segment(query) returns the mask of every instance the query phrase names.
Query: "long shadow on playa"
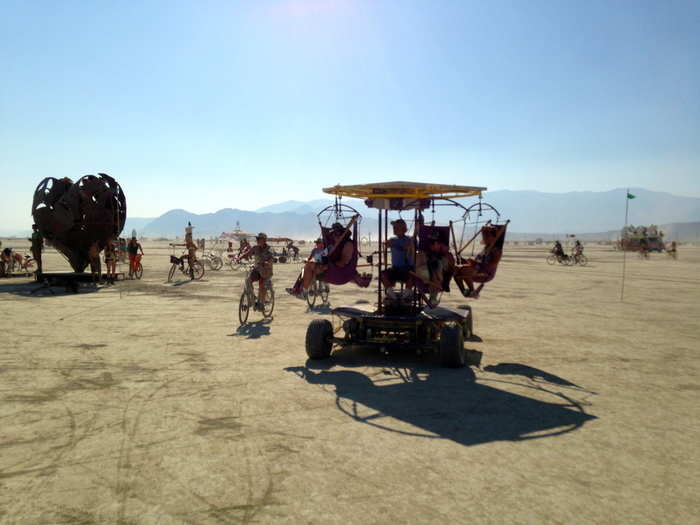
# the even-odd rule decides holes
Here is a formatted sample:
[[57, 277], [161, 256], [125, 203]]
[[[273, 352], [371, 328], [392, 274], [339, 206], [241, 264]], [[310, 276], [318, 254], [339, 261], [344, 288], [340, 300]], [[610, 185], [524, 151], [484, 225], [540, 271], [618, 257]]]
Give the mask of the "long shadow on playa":
[[[413, 357], [372, 358], [371, 354], [363, 353], [361, 366], [369, 365], [384, 366], [383, 371], [373, 377], [351, 370], [331, 370], [335, 363], [345, 366], [358, 366], [358, 350], [342, 349], [326, 362], [307, 361], [306, 366], [289, 367], [285, 370], [295, 373], [312, 385], [334, 385], [338, 409], [357, 421], [391, 432], [434, 439], [448, 439], [466, 446], [498, 441], [520, 441], [554, 436], [574, 431], [596, 417], [586, 413], [581, 403], [561, 392], [541, 385], [508, 383], [508, 388], [541, 398], [545, 396], [551, 398], [550, 402], [496, 388], [480, 382], [471, 369], [446, 369]], [[409, 430], [399, 422], [407, 423], [421, 430]]]
[[567, 380], [557, 376], [526, 365], [515, 363], [500, 363], [496, 365], [485, 366], [484, 371], [492, 373], [507, 375], [517, 375], [525, 377], [533, 381], [543, 382], [565, 386], [580, 388], [579, 386]]
[[234, 334], [228, 334], [231, 336], [243, 336], [249, 339], [256, 339], [270, 334], [270, 325], [271, 320], [264, 320], [260, 321], [248, 323], [239, 327]]
[[97, 292], [102, 288], [91, 285], [81, 285], [76, 293], [65, 286], [48, 286], [32, 281], [19, 283], [7, 282], [0, 283], [0, 294], [4, 293], [27, 297], [47, 297], [71, 295]]

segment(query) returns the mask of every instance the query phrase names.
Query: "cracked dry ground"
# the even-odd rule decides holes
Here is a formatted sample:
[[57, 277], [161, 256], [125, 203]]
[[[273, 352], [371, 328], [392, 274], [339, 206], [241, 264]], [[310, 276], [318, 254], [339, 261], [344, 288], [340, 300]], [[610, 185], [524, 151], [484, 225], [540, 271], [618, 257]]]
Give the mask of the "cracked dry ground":
[[[547, 266], [543, 247], [508, 246], [497, 277], [474, 304], [476, 338], [465, 344], [484, 353], [481, 369], [442, 370], [432, 355], [381, 355], [362, 348], [342, 350], [325, 363], [307, 362], [303, 345], [308, 321], [329, 315], [325, 310], [308, 311], [305, 304], [283, 293], [299, 271], [298, 265], [276, 265], [274, 282], [278, 296], [273, 321], [239, 329], [236, 315], [242, 272], [208, 271], [203, 281], [166, 283], [169, 253], [166, 244], [145, 244], [144, 279], [72, 294], [30, 293], [36, 286], [23, 278], [0, 280], [0, 329], [4, 343], [0, 363], [0, 522], [7, 523], [521, 523], [690, 523], [697, 519], [698, 499], [700, 296], [700, 248], [681, 247], [679, 261], [655, 254], [648, 262], [628, 256], [625, 301], [620, 301], [621, 254], [596, 246], [588, 246], [589, 267]], [[331, 288], [333, 306], [374, 299], [373, 293], [350, 286]], [[66, 268], [55, 253], [47, 252], [47, 270]], [[465, 302], [453, 293], [442, 300], [452, 306]]]

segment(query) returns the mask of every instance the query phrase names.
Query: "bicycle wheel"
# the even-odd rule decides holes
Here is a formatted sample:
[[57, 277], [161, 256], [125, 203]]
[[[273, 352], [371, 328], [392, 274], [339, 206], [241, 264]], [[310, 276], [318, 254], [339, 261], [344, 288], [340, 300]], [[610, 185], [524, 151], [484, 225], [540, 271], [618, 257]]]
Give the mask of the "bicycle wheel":
[[546, 262], [550, 265], [554, 265], [556, 261], [556, 257], [553, 255], [549, 255], [548, 257], [547, 255]]
[[219, 271], [223, 266], [223, 262], [221, 258], [222, 257], [215, 256], [213, 258], [212, 256], [211, 264], [212, 270], [217, 271]]
[[319, 282], [314, 280], [311, 286], [307, 292], [306, 299], [309, 308], [313, 308], [316, 302], [317, 290]]
[[201, 279], [204, 275], [205, 271], [204, 267], [200, 261], [196, 259], [193, 263], [192, 268], [193, 271], [190, 277], [196, 280], [197, 280]]
[[580, 255], [578, 258], [578, 264], [580, 264], [582, 266], [586, 266], [588, 261], [587, 262], [587, 257], [584, 255]]
[[330, 289], [329, 285], [328, 284], [324, 282], [320, 282], [319, 284], [320, 290], [320, 296], [323, 303], [324, 304], [328, 304]]
[[239, 320], [241, 325], [244, 325], [247, 321], [249, 313], [251, 306], [249, 302], [249, 295], [245, 289], [240, 297], [239, 306]]
[[167, 281], [170, 282], [172, 281], [174, 275], [178, 265], [176, 264], [172, 264], [169, 272]]
[[262, 306], [263, 306], [262, 311], [264, 318], [271, 318], [274, 308], [274, 289], [270, 288], [266, 290], [266, 295], [265, 301]]
[[143, 268], [141, 263], [138, 263], [138, 266], [136, 267], [134, 275], [135, 275], [136, 279], [141, 279], [143, 274]]

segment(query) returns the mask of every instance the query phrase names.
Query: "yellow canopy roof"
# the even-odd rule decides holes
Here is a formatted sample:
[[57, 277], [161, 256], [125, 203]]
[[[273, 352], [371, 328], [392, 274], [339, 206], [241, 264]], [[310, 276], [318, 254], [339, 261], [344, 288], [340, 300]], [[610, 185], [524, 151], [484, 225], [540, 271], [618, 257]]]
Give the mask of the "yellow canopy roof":
[[326, 193], [338, 196], [352, 197], [364, 199], [379, 198], [411, 198], [415, 199], [436, 198], [451, 199], [478, 195], [483, 191], [487, 191], [486, 187], [463, 186], [455, 185], [409, 182], [398, 181], [369, 184], [355, 185], [338, 185], [322, 189]]

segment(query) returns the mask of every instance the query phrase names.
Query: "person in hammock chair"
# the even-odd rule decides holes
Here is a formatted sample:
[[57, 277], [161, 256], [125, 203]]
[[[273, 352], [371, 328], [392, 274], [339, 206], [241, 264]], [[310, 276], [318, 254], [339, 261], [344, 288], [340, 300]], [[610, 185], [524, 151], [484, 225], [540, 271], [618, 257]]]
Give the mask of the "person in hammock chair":
[[[474, 281], [483, 283], [491, 280], [495, 274], [497, 266], [500, 261], [502, 253], [503, 235], [501, 231], [501, 227], [492, 225], [482, 227], [482, 242], [485, 246], [483, 250], [473, 258], [462, 260], [460, 258], [461, 264], [456, 269], [454, 275], [455, 280], [465, 297], [479, 298], [479, 291], [474, 286]], [[468, 290], [462, 290], [465, 284]]]
[[302, 275], [297, 281], [294, 286], [286, 291], [301, 299], [305, 299], [315, 277], [324, 274], [324, 281], [331, 284], [340, 285], [352, 282], [364, 288], [370, 284], [365, 277], [358, 274], [356, 267], [358, 254], [357, 249], [351, 237], [350, 230], [335, 222], [330, 229], [330, 238], [327, 255], [321, 256], [320, 261], [308, 260], [304, 267]]
[[442, 291], [449, 292], [449, 283], [454, 272], [455, 264], [454, 258], [449, 251], [449, 247], [444, 240], [440, 238], [440, 234], [438, 230], [429, 230], [426, 235], [427, 243], [422, 250], [417, 253], [416, 260], [416, 269], [415, 276], [422, 285], [428, 287], [431, 293]]

